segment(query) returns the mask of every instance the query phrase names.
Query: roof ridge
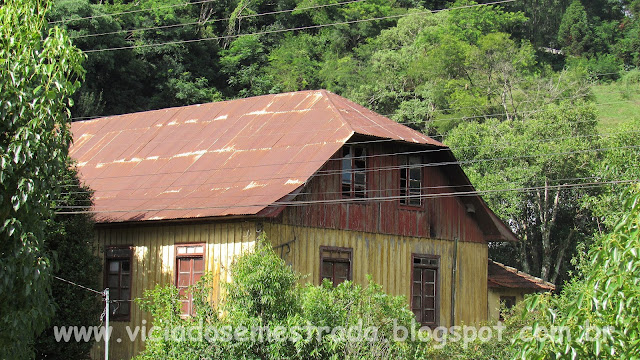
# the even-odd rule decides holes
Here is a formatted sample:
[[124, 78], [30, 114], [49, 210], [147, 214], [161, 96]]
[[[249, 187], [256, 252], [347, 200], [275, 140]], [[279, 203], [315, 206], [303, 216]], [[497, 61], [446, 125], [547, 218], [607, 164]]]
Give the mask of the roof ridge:
[[351, 131], [351, 133], [347, 139], [346, 137], [345, 144], [356, 132], [356, 131], [341, 113], [330, 95], [335, 94], [325, 89], [321, 89], [319, 90], [318, 90], [322, 95], [325, 99], [326, 98], [330, 105], [331, 111], [337, 115], [341, 121], [343, 125], [344, 126], [348, 127]]

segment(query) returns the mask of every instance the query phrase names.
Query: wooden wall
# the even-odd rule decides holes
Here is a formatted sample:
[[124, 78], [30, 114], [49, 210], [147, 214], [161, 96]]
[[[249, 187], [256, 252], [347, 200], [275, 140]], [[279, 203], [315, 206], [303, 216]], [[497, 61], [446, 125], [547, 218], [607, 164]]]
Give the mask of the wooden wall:
[[[457, 238], [464, 242], [487, 242], [474, 214], [469, 214], [463, 201], [468, 198], [453, 196], [441, 196], [423, 199], [422, 206], [418, 208], [401, 205], [398, 199], [387, 201], [360, 199], [339, 203], [319, 203], [302, 206], [292, 206], [285, 209], [281, 215], [282, 223], [323, 228], [340, 229], [399, 235], [445, 239], [452, 240]], [[368, 144], [367, 153], [371, 157], [367, 158], [367, 198], [400, 196], [400, 172], [398, 168], [403, 157], [396, 155], [385, 155], [410, 151], [414, 148], [400, 146], [396, 143]], [[341, 163], [342, 149], [325, 164], [297, 197], [295, 201], [341, 200]], [[417, 153], [426, 165], [422, 170], [423, 186], [422, 195], [450, 194], [456, 191], [451, 185], [451, 181], [446, 174], [446, 166], [428, 166], [428, 164], [444, 162], [436, 152], [430, 152], [421, 147]]]
[[[320, 246], [330, 246], [353, 248], [352, 279], [358, 284], [367, 284], [367, 275], [371, 275], [374, 282], [382, 285], [384, 291], [390, 294], [405, 296], [408, 302], [410, 294], [411, 254], [440, 255], [440, 325], [449, 326], [451, 313], [451, 286], [454, 246], [454, 242], [447, 240], [433, 240], [413, 237], [371, 233], [359, 231], [347, 231], [304, 227], [271, 223], [265, 223], [264, 230], [278, 252], [293, 269], [302, 274], [309, 275], [303, 280], [317, 285], [320, 281], [320, 263], [319, 250]], [[456, 323], [474, 324], [487, 320], [487, 274], [488, 248], [486, 243], [460, 242], [458, 248], [456, 294]], [[292, 241], [288, 246], [276, 246]]]
[[[187, 243], [206, 243], [205, 266], [208, 273], [214, 273], [214, 282], [229, 281], [227, 270], [234, 256], [252, 248], [255, 242], [256, 233], [255, 222], [218, 222], [206, 224], [193, 223], [182, 225], [174, 225], [168, 224], [152, 226], [144, 225], [123, 227], [97, 228], [96, 233], [99, 254], [104, 260], [104, 249], [108, 246], [133, 246], [133, 260], [131, 265], [132, 277], [132, 298], [142, 298], [146, 289], [153, 289], [157, 285], [175, 284], [174, 268], [175, 264], [174, 244]], [[128, 359], [142, 350], [145, 345], [139, 336], [132, 344], [126, 331], [126, 325], [133, 327], [146, 324], [147, 331], [152, 327], [152, 318], [148, 313], [141, 311], [137, 304], [132, 303], [130, 322], [112, 322], [113, 330], [110, 353], [110, 359]], [[92, 351], [92, 358], [101, 360], [104, 356], [103, 343], [99, 343]], [[217, 290], [213, 295], [217, 301], [220, 294]], [[117, 343], [119, 337], [122, 341]]]
[[[449, 326], [451, 302], [451, 273], [454, 242], [447, 240], [433, 240], [422, 238], [365, 232], [315, 228], [267, 222], [218, 222], [206, 224], [195, 223], [180, 225], [133, 226], [116, 228], [99, 228], [96, 233], [99, 246], [100, 256], [104, 257], [104, 247], [132, 245], [134, 250], [132, 268], [132, 298], [142, 297], [145, 290], [175, 282], [174, 268], [175, 260], [174, 245], [182, 243], [206, 243], [205, 265], [208, 272], [213, 273], [218, 282], [213, 298], [220, 299], [219, 283], [230, 280], [227, 271], [235, 256], [254, 247], [257, 229], [262, 229], [283, 259], [297, 272], [307, 275], [303, 281], [319, 285], [319, 246], [335, 246], [353, 248], [352, 276], [354, 281], [365, 285], [369, 274], [388, 294], [410, 297], [411, 253], [440, 255], [440, 325]], [[487, 245], [483, 243], [460, 242], [458, 248], [456, 323], [474, 324], [487, 319]], [[113, 330], [110, 355], [112, 359], [127, 359], [141, 351], [144, 345], [139, 336], [132, 344], [128, 339], [125, 326], [146, 325], [148, 331], [152, 325], [152, 318], [133, 303], [130, 322], [112, 322]], [[93, 349], [92, 358], [102, 359], [103, 350], [101, 342]], [[119, 338], [123, 339], [121, 343], [114, 342]], [[277, 246], [289, 242], [288, 246]]]

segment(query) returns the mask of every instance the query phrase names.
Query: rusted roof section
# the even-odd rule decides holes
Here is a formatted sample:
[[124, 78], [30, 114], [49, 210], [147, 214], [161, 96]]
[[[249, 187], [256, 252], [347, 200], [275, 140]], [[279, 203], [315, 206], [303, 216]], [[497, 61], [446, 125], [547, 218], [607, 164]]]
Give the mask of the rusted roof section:
[[493, 261], [489, 258], [488, 265], [488, 288], [507, 288], [524, 289], [536, 291], [555, 291], [555, 285], [521, 271], [498, 262]]
[[289, 93], [120, 115], [72, 123], [74, 142], [69, 152], [77, 162], [81, 177], [94, 191], [96, 218], [98, 222], [123, 222], [149, 220], [184, 219], [239, 215], [254, 215], [300, 187], [346, 142], [355, 134], [441, 147], [445, 145], [328, 91], [319, 90]]

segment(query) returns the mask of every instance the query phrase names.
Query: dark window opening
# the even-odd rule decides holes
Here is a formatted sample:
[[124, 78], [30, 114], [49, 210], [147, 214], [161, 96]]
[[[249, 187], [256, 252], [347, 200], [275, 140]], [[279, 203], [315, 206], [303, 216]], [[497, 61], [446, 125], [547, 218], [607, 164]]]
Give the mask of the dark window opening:
[[181, 300], [181, 313], [182, 317], [191, 316], [195, 314], [193, 306], [193, 295], [187, 289], [200, 280], [204, 273], [204, 244], [190, 244], [188, 245], [176, 245], [176, 285], [178, 289]]
[[412, 264], [411, 308], [418, 322], [426, 326], [438, 326], [439, 310], [438, 278], [439, 264], [439, 258], [435, 256], [423, 255], [413, 255]]
[[362, 198], [366, 197], [366, 149], [362, 147], [350, 146], [343, 147], [342, 168], [342, 193], [343, 197], [358, 198]]
[[129, 319], [131, 306], [131, 273], [132, 251], [131, 247], [107, 247], [106, 252], [105, 271], [106, 285], [109, 289], [109, 296], [111, 302], [109, 306], [111, 316], [113, 320], [127, 321]]
[[352, 249], [348, 248], [324, 247], [320, 247], [321, 262], [321, 267], [320, 271], [321, 275], [321, 282], [327, 279], [335, 286], [336, 286], [343, 282], [351, 279], [351, 271]]
[[409, 156], [404, 158], [402, 166], [400, 169], [400, 203], [404, 205], [415, 206], [421, 206], [422, 172], [422, 162], [420, 156]]
[[[516, 297], [514, 296], [500, 296], [500, 299], [501, 307], [503, 303], [505, 307], [500, 309], [509, 310], [515, 306], [516, 302]], [[500, 320], [504, 320], [503, 315], [501, 310], [499, 318]]]

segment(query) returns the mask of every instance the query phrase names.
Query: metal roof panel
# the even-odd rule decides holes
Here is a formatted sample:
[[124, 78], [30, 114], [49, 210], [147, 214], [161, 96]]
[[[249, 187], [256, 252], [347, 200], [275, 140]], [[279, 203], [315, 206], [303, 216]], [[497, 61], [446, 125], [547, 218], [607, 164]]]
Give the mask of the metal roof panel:
[[358, 134], [438, 146], [444, 145], [419, 133], [325, 90], [280, 94], [121, 115], [75, 123], [71, 126], [75, 141], [69, 151], [78, 162], [82, 178], [95, 192], [96, 220], [106, 222], [182, 219], [232, 215], [254, 215], [300, 187], [354, 134]]

